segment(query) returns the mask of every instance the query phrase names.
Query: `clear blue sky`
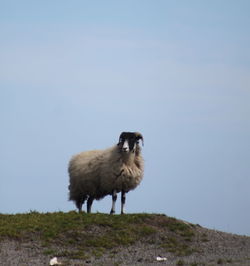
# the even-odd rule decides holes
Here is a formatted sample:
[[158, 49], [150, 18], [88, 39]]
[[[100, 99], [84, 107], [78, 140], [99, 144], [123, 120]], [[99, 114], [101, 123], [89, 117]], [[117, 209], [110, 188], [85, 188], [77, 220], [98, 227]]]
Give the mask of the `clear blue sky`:
[[[68, 185], [67, 163], [72, 155], [84, 150], [105, 148], [117, 143], [121, 131], [140, 131], [144, 136], [145, 177], [140, 186], [128, 194], [126, 208], [127, 212], [163, 213], [211, 228], [237, 233], [250, 235], [250, 67], [250, 1], [211, 0], [205, 1], [56, 1], [0, 1], [0, 116], [1, 120], [0, 141], [0, 212], [5, 213], [27, 212], [33, 210], [44, 212], [51, 211], [67, 211], [75, 209], [73, 203], [67, 201]], [[108, 213], [111, 206], [111, 197], [93, 203], [93, 210]]]

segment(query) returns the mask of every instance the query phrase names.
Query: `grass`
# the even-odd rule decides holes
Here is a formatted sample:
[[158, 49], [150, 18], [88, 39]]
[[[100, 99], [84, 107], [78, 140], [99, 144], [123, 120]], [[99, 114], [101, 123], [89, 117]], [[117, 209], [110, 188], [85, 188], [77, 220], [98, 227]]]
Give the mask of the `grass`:
[[179, 255], [188, 255], [194, 251], [189, 247], [194, 235], [194, 231], [192, 227], [174, 218], [169, 218], [164, 215], [150, 214], [129, 214], [123, 215], [91, 214], [72, 212], [65, 213], [61, 212], [49, 213], [39, 213], [31, 210], [31, 213], [10, 215], [4, 214], [0, 214], [0, 241], [7, 238], [22, 241], [36, 240], [40, 242], [44, 250], [43, 253], [48, 255], [61, 256], [72, 258], [87, 258], [89, 252], [96, 257], [101, 256], [104, 252], [113, 248], [127, 246], [133, 244], [137, 241], [145, 241], [152, 244], [156, 244], [170, 251]]
[[194, 225], [185, 223], [174, 218], [169, 217], [171, 218], [166, 219], [165, 224], [165, 225], [168, 229], [170, 231], [166, 237], [161, 245], [164, 248], [168, 251], [174, 253], [178, 256], [187, 256], [197, 251], [196, 249], [192, 248], [191, 243], [195, 234], [193, 229]]

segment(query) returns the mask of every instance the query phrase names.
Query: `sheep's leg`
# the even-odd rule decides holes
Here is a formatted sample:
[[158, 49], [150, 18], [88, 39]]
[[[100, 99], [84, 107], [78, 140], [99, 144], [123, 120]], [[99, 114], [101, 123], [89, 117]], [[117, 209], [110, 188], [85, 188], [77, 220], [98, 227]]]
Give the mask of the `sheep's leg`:
[[78, 208], [79, 214], [82, 210], [82, 206], [84, 203], [86, 199], [85, 195], [84, 197], [82, 197], [78, 198], [75, 202], [76, 206]]
[[121, 214], [124, 214], [124, 209], [126, 198], [126, 193], [127, 192], [123, 191], [121, 193]]
[[82, 210], [82, 207], [83, 203], [82, 205], [82, 200], [77, 200], [76, 203], [76, 207], [78, 208], [79, 214]]
[[115, 205], [117, 198], [117, 194], [116, 190], [113, 190], [112, 193], [112, 207], [110, 213], [110, 214], [114, 214], [115, 212]]
[[87, 213], [91, 213], [91, 208], [94, 198], [93, 197], [89, 197], [87, 201]]

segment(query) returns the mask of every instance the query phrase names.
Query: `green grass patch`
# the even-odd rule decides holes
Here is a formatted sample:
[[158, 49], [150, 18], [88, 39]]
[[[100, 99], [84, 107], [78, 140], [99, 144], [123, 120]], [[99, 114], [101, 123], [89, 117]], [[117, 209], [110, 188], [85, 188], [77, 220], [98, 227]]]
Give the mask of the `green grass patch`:
[[177, 255], [178, 256], [187, 256], [192, 254], [195, 250], [189, 246], [189, 245], [182, 241], [177, 237], [170, 237], [161, 245], [169, 252], [171, 252]]
[[[145, 241], [149, 242], [153, 235], [157, 235], [156, 239], [160, 239], [161, 245], [170, 251], [179, 254], [186, 255], [191, 252], [186, 243], [192, 241], [194, 234], [192, 227], [174, 218], [169, 218], [164, 215], [150, 214], [139, 214], [111, 215], [98, 213], [94, 214], [78, 213], [73, 211], [66, 213], [61, 212], [49, 213], [40, 213], [33, 211], [29, 213], [10, 215], [4, 214], [0, 214], [0, 239], [16, 239], [22, 241], [27, 241], [31, 240], [40, 241], [44, 254], [58, 256], [62, 256], [72, 258], [86, 258], [90, 253], [94, 256], [101, 256], [106, 250], [110, 250], [117, 247], [123, 247], [133, 244], [137, 241]], [[60, 251], [55, 249], [55, 247], [60, 247]], [[161, 238], [162, 233], [166, 236]]]

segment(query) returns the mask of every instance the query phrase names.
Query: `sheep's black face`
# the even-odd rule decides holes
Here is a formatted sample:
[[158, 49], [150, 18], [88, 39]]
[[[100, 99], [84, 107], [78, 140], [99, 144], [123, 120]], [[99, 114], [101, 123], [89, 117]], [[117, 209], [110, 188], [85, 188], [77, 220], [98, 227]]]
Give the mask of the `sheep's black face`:
[[122, 132], [120, 136], [118, 146], [120, 147], [121, 151], [126, 153], [130, 152], [134, 152], [136, 148], [136, 145], [139, 145], [139, 140], [141, 139], [143, 144], [143, 138], [141, 134], [136, 132]]

